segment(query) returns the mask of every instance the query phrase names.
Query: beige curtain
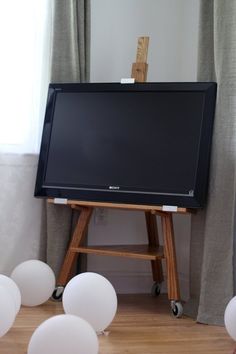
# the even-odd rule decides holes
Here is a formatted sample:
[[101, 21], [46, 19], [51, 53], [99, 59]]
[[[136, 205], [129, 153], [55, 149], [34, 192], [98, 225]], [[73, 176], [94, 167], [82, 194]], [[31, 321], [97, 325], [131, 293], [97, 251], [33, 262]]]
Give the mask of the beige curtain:
[[45, 235], [41, 232], [43, 225], [42, 219], [43, 207], [43, 201], [33, 197], [35, 184], [35, 179], [37, 168], [38, 156], [25, 154], [0, 154], [0, 181], [1, 185], [0, 204], [0, 245], [0, 274], [10, 275], [14, 268], [20, 263], [29, 259], [38, 259], [45, 260]]
[[[54, 0], [53, 13], [53, 33], [52, 54], [51, 77], [51, 82], [57, 83], [62, 82], [89, 82], [89, 76], [90, 42], [90, 0], [68, 0], [64, 1]], [[73, 228], [74, 223], [77, 216], [73, 214], [69, 207], [60, 205], [46, 204], [44, 216], [45, 220], [45, 227], [44, 231], [47, 241], [47, 262], [58, 276]]]
[[185, 307], [186, 313], [196, 318], [198, 322], [210, 324], [223, 324], [223, 318], [226, 305], [234, 293], [234, 248], [236, 203], [235, 199], [236, 187], [236, 55], [236, 0], [202, 0], [200, 9], [198, 81], [217, 81], [218, 85], [217, 103], [214, 127], [208, 203], [206, 208], [192, 217], [191, 248], [191, 290], [191, 298]]

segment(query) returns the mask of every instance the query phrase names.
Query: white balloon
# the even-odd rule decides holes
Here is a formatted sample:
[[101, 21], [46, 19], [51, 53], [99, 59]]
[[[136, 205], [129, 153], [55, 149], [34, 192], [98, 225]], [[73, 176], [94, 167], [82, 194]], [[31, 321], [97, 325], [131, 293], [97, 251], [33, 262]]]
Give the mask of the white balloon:
[[229, 302], [226, 307], [224, 317], [225, 326], [228, 333], [231, 337], [233, 339], [236, 341], [236, 296], [229, 301]]
[[65, 288], [62, 299], [64, 311], [68, 314], [76, 315], [84, 319], [90, 323], [96, 332], [103, 331], [112, 321], [116, 313], [117, 307], [117, 298], [116, 293], [111, 283], [104, 277], [98, 274], [90, 272], [86, 272], [78, 275], [71, 279]]
[[0, 286], [0, 337], [1, 337], [8, 332], [8, 331], [12, 326], [14, 322], [16, 313], [15, 310], [15, 305], [13, 297], [9, 291], [8, 289], [1, 285]]
[[45, 321], [36, 329], [31, 338], [28, 346], [28, 350], [27, 354], [97, 354], [99, 348], [97, 335], [89, 323], [82, 319], [76, 316], [63, 314], [52, 317]]
[[53, 292], [55, 288], [55, 276], [51, 268], [45, 263], [41, 261], [37, 260], [28, 260], [18, 265], [12, 272], [11, 277], [15, 282], [20, 289], [22, 305], [29, 306], [36, 306], [41, 304], [45, 302], [49, 299]]
[[0, 274], [0, 286], [4, 286], [10, 292], [13, 297], [15, 305], [15, 314], [17, 315], [20, 309], [21, 303], [21, 296], [20, 291], [18, 287], [14, 281], [9, 277], [6, 276], [2, 274]]

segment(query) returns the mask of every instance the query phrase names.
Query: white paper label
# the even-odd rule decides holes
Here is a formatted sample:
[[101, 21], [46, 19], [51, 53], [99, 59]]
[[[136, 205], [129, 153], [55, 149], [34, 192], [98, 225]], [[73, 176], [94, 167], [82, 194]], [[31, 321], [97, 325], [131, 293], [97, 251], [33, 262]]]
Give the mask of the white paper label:
[[65, 198], [54, 198], [54, 204], [67, 204], [67, 199]]
[[122, 84], [131, 84], [135, 83], [135, 79], [133, 78], [122, 78], [120, 82]]
[[162, 207], [162, 211], [177, 212], [178, 208], [179, 207], [175, 206], [163, 205]]

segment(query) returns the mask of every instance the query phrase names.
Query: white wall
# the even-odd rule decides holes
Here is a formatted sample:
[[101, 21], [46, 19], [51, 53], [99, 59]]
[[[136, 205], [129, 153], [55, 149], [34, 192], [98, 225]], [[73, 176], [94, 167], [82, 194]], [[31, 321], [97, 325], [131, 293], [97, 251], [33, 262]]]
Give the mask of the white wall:
[[[131, 67], [136, 58], [137, 38], [141, 36], [150, 36], [148, 59], [149, 66], [148, 75], [148, 81], [196, 81], [199, 0], [91, 0], [91, 82], [107, 82], [120, 81], [121, 78], [130, 77]], [[142, 212], [132, 212], [108, 210], [103, 219], [94, 217], [89, 230], [89, 244], [142, 243], [147, 241], [144, 216]], [[149, 292], [152, 283], [151, 270], [149, 262], [128, 259], [92, 256], [88, 256], [88, 269], [107, 275], [119, 292]], [[174, 217], [179, 274], [181, 285], [182, 298], [188, 298], [188, 291], [189, 245], [190, 217], [181, 215]]]
[[137, 37], [142, 36], [150, 36], [150, 40], [148, 60], [149, 64], [148, 81], [188, 81], [195, 80], [197, 59], [197, 40], [198, 10], [199, 0], [91, 0], [92, 11], [91, 18], [92, 25], [91, 40], [91, 81], [120, 81], [120, 78], [130, 76], [132, 62], [134, 62], [136, 57]]

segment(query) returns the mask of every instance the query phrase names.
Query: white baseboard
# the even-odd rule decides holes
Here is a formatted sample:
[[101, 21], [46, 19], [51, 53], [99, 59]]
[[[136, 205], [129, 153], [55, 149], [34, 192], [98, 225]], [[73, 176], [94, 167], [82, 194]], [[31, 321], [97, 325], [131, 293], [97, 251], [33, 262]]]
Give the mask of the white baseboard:
[[[130, 271], [126, 272], [116, 271], [101, 270], [97, 270], [97, 274], [98, 273], [104, 276], [111, 282], [115, 289], [118, 294], [141, 293], [151, 293], [151, 289], [153, 284], [152, 276], [150, 272], [136, 272]], [[179, 281], [180, 285], [181, 299], [185, 301], [189, 298], [189, 280], [187, 275], [183, 273], [179, 273]], [[167, 293], [166, 281], [163, 281], [161, 292], [163, 293]], [[164, 279], [166, 278], [164, 273]]]

